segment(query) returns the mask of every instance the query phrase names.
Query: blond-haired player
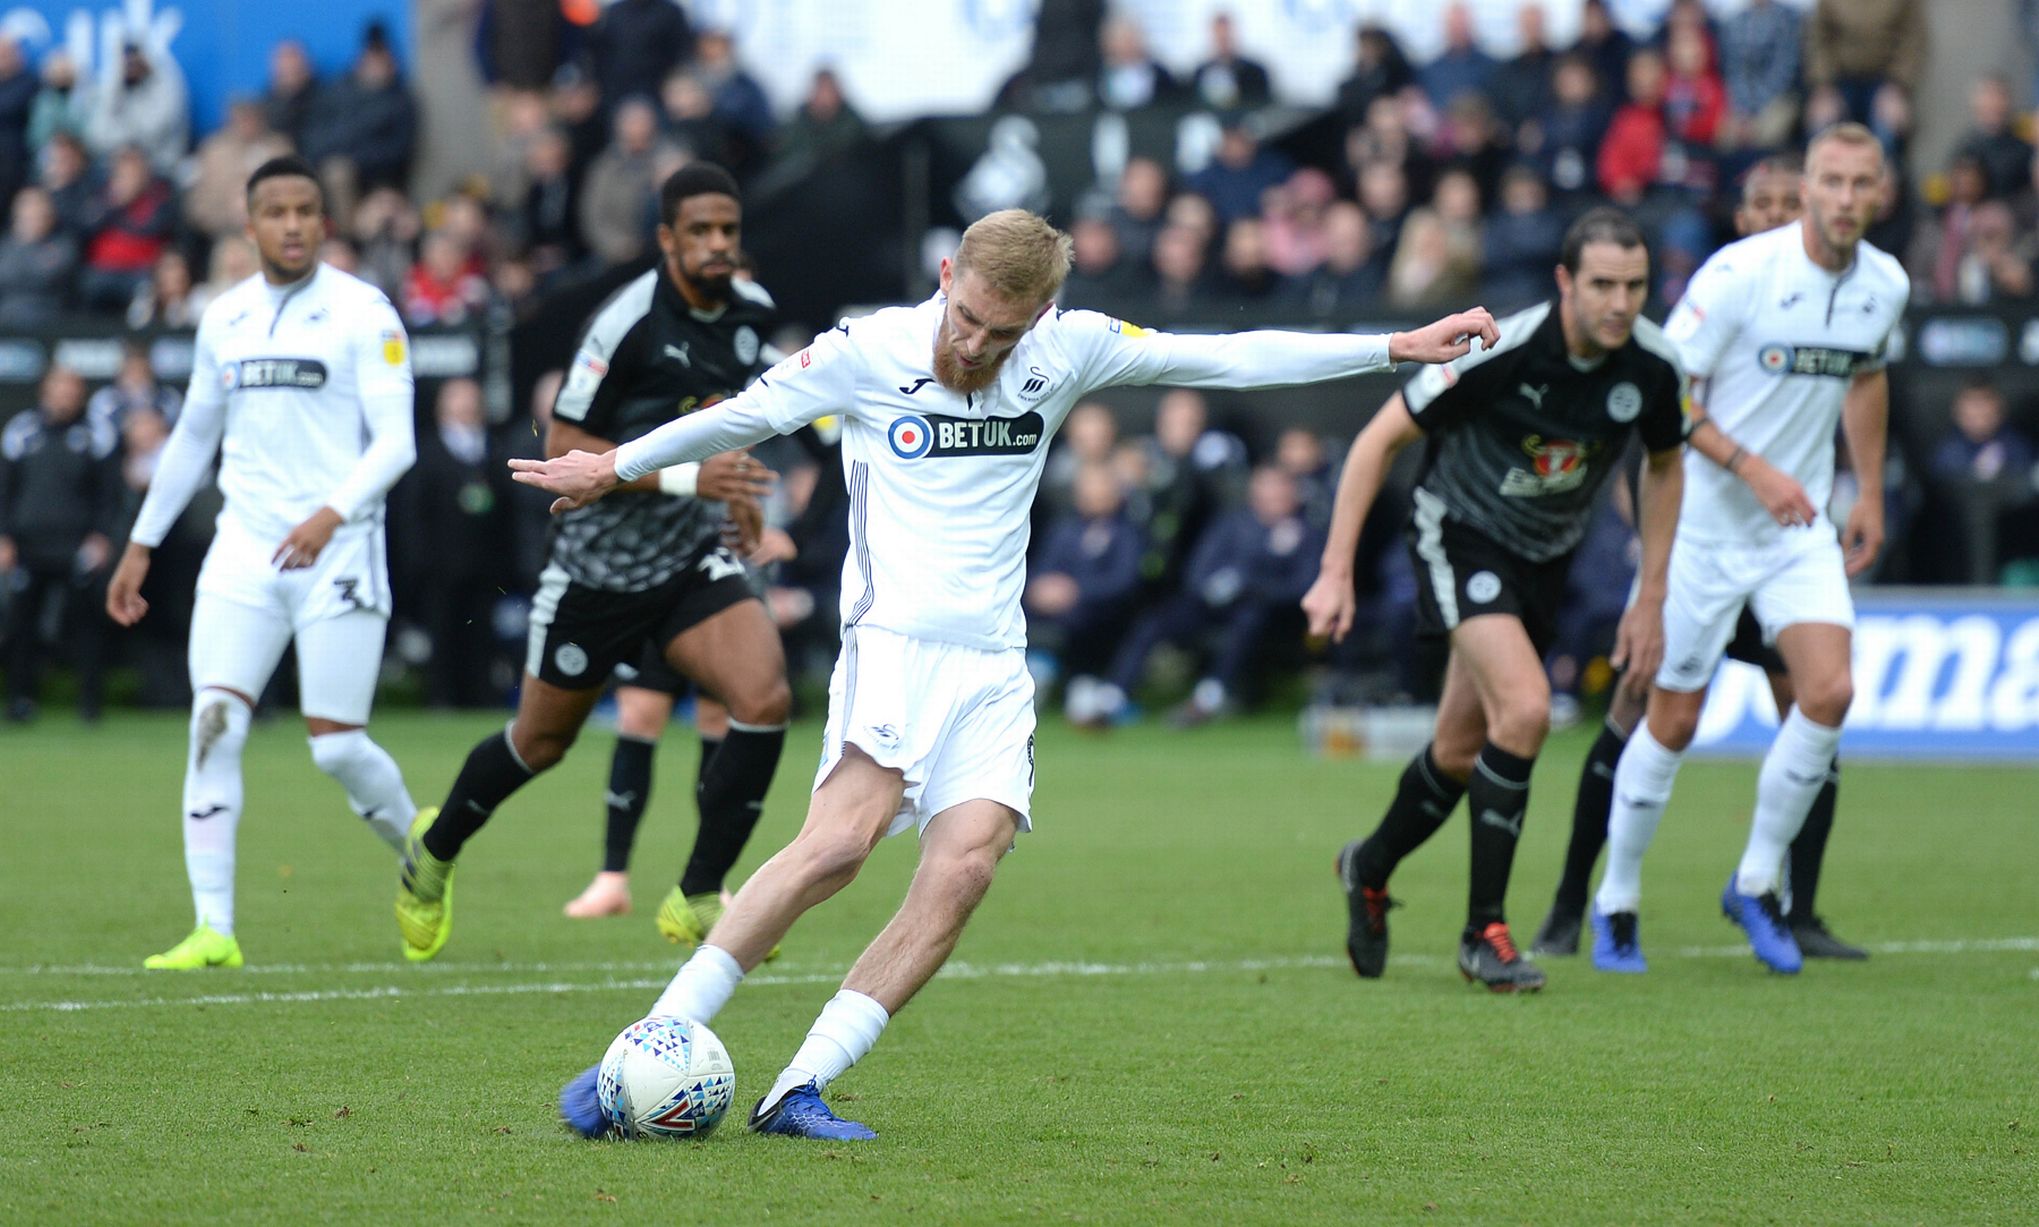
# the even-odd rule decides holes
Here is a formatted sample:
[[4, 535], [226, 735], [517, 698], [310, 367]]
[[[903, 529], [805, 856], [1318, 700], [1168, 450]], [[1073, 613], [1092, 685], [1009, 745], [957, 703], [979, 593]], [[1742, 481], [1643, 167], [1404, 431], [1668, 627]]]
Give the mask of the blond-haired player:
[[[1179, 338], [1091, 312], [1057, 310], [1053, 304], [1070, 264], [1069, 239], [1033, 213], [1007, 209], [972, 224], [929, 301], [838, 324], [738, 396], [600, 456], [578, 451], [546, 462], [513, 462], [519, 480], [560, 494], [555, 511], [582, 505], [640, 474], [791, 431], [825, 414], [845, 414], [842, 448], [851, 508], [841, 607], [843, 638], [812, 802], [802, 832], [746, 882], [710, 935], [651, 1010], [707, 1022], [800, 915], [846, 886], [886, 834], [917, 829], [921, 860], [900, 911], [860, 957], [799, 1050], [754, 1109], [750, 1127], [764, 1133], [843, 1139], [875, 1137], [867, 1127], [835, 1117], [820, 1091], [872, 1048], [882, 1029], [947, 959], [1003, 855], [1030, 826], [1034, 715], [1021, 609], [1029, 515], [1053, 434], [1079, 399], [1104, 386], [1162, 383], [1235, 388], [1293, 385], [1355, 375], [1405, 361], [1444, 362], [1497, 335], [1486, 311], [1473, 310], [1394, 337], [1258, 332]], [[561, 1106], [574, 1127], [592, 1133], [604, 1128], [589, 1071], [569, 1085]]]
[[[1699, 388], [1687, 467], [1688, 490], [1669, 577], [1663, 662], [1648, 698], [1644, 723], [1629, 739], [1615, 771], [1606, 868], [1591, 911], [1596, 968], [1636, 973], [1645, 969], [1637, 931], [1641, 863], [1698, 722], [1706, 690], [1746, 604], [1784, 660], [1795, 700], [1761, 766], [1752, 829], [1739, 866], [1721, 896], [1723, 912], [1746, 932], [1757, 960], [1787, 975], [1801, 969], [1803, 957], [1782, 909], [1781, 862], [1829, 775], [1851, 696], [1852, 605], [1847, 580], [1873, 563], [1883, 540], [1883, 471], [1889, 405], [1884, 350], [1908, 300], [1909, 282], [1897, 260], [1862, 239], [1880, 204], [1884, 169], [1881, 145], [1865, 127], [1842, 123], [1813, 138], [1801, 186], [1805, 212], [1798, 224], [1759, 233], [1723, 248], [1702, 266], [1664, 328]], [[1824, 513], [1832, 488], [1836, 423], [1842, 427], [1862, 489], [1840, 533]]]

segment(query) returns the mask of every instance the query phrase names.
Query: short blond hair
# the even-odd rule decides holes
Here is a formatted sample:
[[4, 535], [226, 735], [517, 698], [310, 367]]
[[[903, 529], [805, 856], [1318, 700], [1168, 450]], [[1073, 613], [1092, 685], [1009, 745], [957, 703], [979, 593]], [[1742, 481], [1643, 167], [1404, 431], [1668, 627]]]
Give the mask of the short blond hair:
[[992, 292], [1017, 304], [1046, 304], [1060, 289], [1072, 265], [1072, 239], [1039, 215], [1016, 207], [987, 214], [966, 229], [953, 259], [956, 276], [966, 271], [974, 272]]
[[1808, 169], [1820, 148], [1829, 143], [1874, 148], [1881, 159], [1884, 153], [1882, 142], [1869, 128], [1859, 122], [1847, 121], [1834, 124], [1822, 130], [1811, 139], [1806, 152], [1805, 164]]

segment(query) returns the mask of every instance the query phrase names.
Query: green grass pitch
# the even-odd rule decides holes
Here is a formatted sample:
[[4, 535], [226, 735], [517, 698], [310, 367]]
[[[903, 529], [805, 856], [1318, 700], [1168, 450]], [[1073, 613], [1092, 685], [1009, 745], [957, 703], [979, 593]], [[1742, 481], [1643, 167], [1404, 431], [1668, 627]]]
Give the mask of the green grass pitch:
[[[569, 922], [558, 911], [595, 867], [609, 736], [592, 729], [569, 762], [513, 800], [463, 858], [454, 938], [436, 965], [409, 967], [397, 953], [391, 860], [311, 765], [294, 719], [259, 725], [250, 742], [239, 878], [244, 971], [144, 975], [139, 962], [189, 927], [177, 813], [184, 719], [124, 716], [91, 730], [57, 719], [0, 734], [0, 1055], [0, 1222], [1177, 1222], [2033, 1222], [2039, 1202], [2039, 858], [2032, 770], [1848, 765], [1821, 910], [1877, 953], [1867, 965], [1814, 964], [1794, 980], [1764, 973], [1714, 902], [1744, 833], [1753, 765], [1690, 763], [1647, 868], [1646, 977], [1600, 977], [1579, 959], [1547, 961], [1551, 987], [1534, 998], [1497, 998], [1462, 984], [1451, 961], [1464, 904], [1463, 815], [1401, 869], [1389, 976], [1362, 984], [1345, 965], [1333, 852], [1376, 820], [1397, 768], [1304, 759], [1289, 722], [1271, 719], [1181, 735], [1147, 726], [1092, 740], [1050, 725], [1042, 733], [1035, 819], [945, 974], [924, 992], [831, 1098], [882, 1136], [862, 1147], [753, 1138], [732, 1121], [699, 1145], [572, 1141], [554, 1118], [556, 1089], [647, 1007], [678, 961], [650, 919], [692, 836], [690, 737], [671, 739], [636, 864], [637, 914], [617, 921]], [[849, 889], [804, 921], [714, 1025], [735, 1056], [739, 1116], [790, 1054], [844, 969], [902, 894], [914, 846], [893, 839]], [[1559, 737], [1538, 767], [1511, 915], [1525, 941], [1549, 902], [1586, 734]], [[501, 719], [391, 713], [375, 726], [424, 802], [440, 797], [469, 745]], [[796, 830], [819, 737], [798, 726], [747, 868]]]

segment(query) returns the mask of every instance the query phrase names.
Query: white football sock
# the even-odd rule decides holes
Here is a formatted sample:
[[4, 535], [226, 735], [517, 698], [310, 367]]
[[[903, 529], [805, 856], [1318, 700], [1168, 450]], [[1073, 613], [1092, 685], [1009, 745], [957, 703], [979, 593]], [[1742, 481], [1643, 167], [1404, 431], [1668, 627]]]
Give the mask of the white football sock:
[[216, 689], [201, 689], [194, 702], [183, 795], [183, 830], [187, 871], [192, 890], [196, 921], [229, 936], [234, 932], [235, 839], [243, 802], [241, 759], [252, 715], [248, 704], [238, 697]]
[[1670, 797], [1683, 753], [1664, 748], [1651, 734], [1646, 722], [1640, 723], [1624, 747], [1614, 775], [1605, 868], [1594, 906], [1603, 914], [1637, 911], [1640, 902], [1642, 861]]
[[759, 1105], [758, 1111], [770, 1110], [789, 1091], [814, 1080], [823, 1089], [871, 1050], [889, 1019], [889, 1014], [875, 999], [854, 990], [843, 989], [825, 1005], [800, 1048]]
[[1777, 891], [1783, 859], [1789, 846], [1802, 827], [1810, 807], [1824, 785], [1839, 744], [1841, 729], [1813, 723], [1795, 705], [1783, 722], [1759, 772], [1756, 808], [1750, 836], [1737, 872], [1737, 892], [1748, 896]]
[[341, 784], [346, 791], [351, 808], [367, 822], [376, 835], [401, 855], [417, 809], [404, 783], [400, 769], [388, 753], [359, 729], [310, 737], [309, 744], [314, 764]]
[[682, 967], [655, 1003], [648, 1016], [674, 1016], [709, 1023], [726, 1003], [744, 976], [743, 969], [730, 954], [718, 947], [704, 943]]

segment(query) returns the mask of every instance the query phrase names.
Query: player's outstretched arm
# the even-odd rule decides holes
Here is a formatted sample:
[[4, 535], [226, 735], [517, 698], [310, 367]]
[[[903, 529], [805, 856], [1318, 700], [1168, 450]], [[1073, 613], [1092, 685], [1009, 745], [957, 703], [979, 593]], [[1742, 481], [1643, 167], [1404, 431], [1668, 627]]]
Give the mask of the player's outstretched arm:
[[1416, 362], [1430, 364], [1450, 362], [1471, 352], [1473, 340], [1478, 339], [1484, 349], [1498, 343], [1498, 328], [1491, 314], [1482, 306], [1442, 318], [1415, 331], [1390, 334], [1388, 345], [1389, 358], [1394, 362]]
[[1390, 370], [1397, 361], [1442, 362], [1467, 354], [1476, 338], [1492, 346], [1499, 332], [1489, 312], [1477, 307], [1410, 332], [1387, 335], [1258, 330], [1218, 335], [1183, 335], [1148, 331], [1089, 311], [1066, 312], [1068, 334], [1088, 345], [1083, 382], [1090, 388], [1157, 385], [1242, 390], [1298, 386]]
[[1353, 441], [1339, 479], [1328, 538], [1317, 579], [1302, 600], [1310, 636], [1341, 642], [1352, 626], [1356, 611], [1353, 564], [1364, 523], [1395, 455], [1422, 434], [1399, 392], [1393, 395]]

